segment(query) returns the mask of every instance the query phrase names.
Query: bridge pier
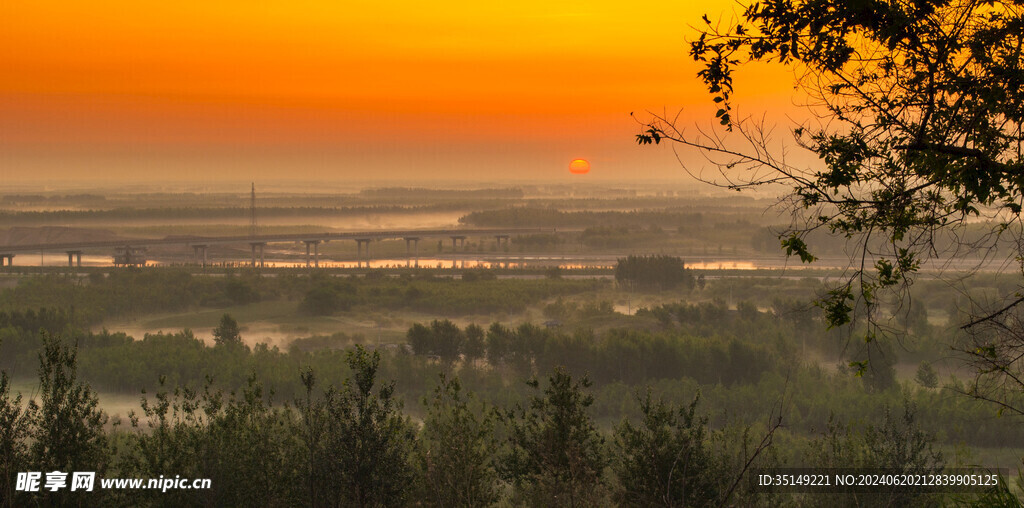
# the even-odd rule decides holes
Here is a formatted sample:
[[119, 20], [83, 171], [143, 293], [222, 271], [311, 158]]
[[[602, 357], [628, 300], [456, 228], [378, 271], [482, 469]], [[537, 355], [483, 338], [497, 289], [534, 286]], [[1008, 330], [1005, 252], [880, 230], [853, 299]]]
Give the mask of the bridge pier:
[[[14, 254], [0, 254], [0, 267], [7, 266], [13, 266], [13, 262]], [[5, 263], [6, 260], [6, 265]]]
[[[410, 264], [409, 258], [415, 258], [415, 265], [418, 269], [418, 241], [421, 239], [418, 237], [405, 237], [404, 239], [406, 243], [407, 251], [407, 268]], [[410, 242], [412, 245], [412, 252], [410, 252]]]
[[458, 241], [458, 245], [464, 249], [466, 236], [460, 235], [451, 235], [452, 242], [452, 246], [453, 252], [457, 250], [456, 247], [456, 241]]
[[257, 249], [259, 253], [259, 262], [258, 267], [263, 268], [264, 266], [264, 249], [267, 242], [250, 242], [251, 250], [251, 261], [253, 267], [257, 267]]
[[68, 259], [68, 267], [75, 267], [77, 261], [77, 267], [81, 267], [81, 261], [82, 251], [67, 251]]
[[495, 235], [495, 237], [497, 244], [497, 250], [501, 250], [502, 246], [502, 242], [504, 239], [505, 246], [507, 249], [509, 242], [510, 235]]
[[405, 237], [404, 239], [406, 243], [407, 251], [407, 256], [411, 254], [410, 251], [410, 243], [412, 243], [415, 252], [418, 257], [418, 241], [421, 239], [418, 237]]
[[207, 264], [207, 245], [203, 244], [192, 245], [194, 252], [194, 260], [197, 264], [201, 262], [202, 267], [206, 268]]
[[321, 240], [303, 240], [306, 246], [306, 268], [310, 267], [310, 251], [312, 245], [313, 253], [313, 266], [319, 268], [318, 259], [318, 246]]
[[371, 238], [356, 238], [357, 246], [357, 267], [361, 267], [363, 258], [362, 247], [365, 242], [366, 248], [366, 255], [365, 255], [367, 266], [369, 269], [370, 252], [370, 248]]
[[[406, 267], [408, 268], [410, 264], [409, 260], [412, 259], [418, 269], [420, 266], [420, 237], [406, 237], [406, 260]], [[413, 249], [410, 253], [409, 246], [411, 242], [413, 245]]]

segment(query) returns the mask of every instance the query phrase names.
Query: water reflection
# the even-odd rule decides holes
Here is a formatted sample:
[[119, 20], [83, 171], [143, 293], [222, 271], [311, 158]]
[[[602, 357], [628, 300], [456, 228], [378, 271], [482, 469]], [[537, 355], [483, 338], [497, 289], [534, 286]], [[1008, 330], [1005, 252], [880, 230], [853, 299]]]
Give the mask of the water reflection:
[[759, 268], [764, 268], [764, 266], [759, 266], [752, 261], [737, 261], [731, 260], [729, 261], [686, 262], [686, 267], [691, 269], [704, 270], [720, 270], [724, 269], [747, 270], [753, 270]]
[[[383, 269], [394, 268], [461, 269], [512, 269], [557, 267], [563, 269], [613, 269], [617, 262], [618, 256], [526, 255], [518, 256], [470, 255], [415, 257], [387, 257], [379, 259], [330, 259], [321, 255], [318, 259], [318, 267], [347, 269], [358, 268]], [[684, 259], [685, 267], [697, 270], [752, 270], [778, 268], [785, 265], [774, 259], [754, 260], [711, 260], [689, 261]], [[41, 255], [28, 253], [19, 254], [15, 257], [14, 265], [35, 267], [42, 266], [69, 266], [67, 254], [62, 252], [46, 252]], [[285, 259], [264, 259], [263, 268], [307, 268], [306, 257], [285, 256]], [[113, 263], [112, 255], [94, 254], [82, 254], [81, 267], [110, 267]], [[252, 267], [251, 257], [235, 257], [228, 259], [211, 259], [206, 265], [213, 267]], [[170, 259], [162, 257], [146, 261], [146, 266], [186, 266], [199, 264], [193, 259]], [[788, 268], [804, 268], [799, 265]], [[311, 258], [308, 266], [314, 265]]]
[[[557, 267], [563, 269], [614, 269], [620, 256], [610, 255], [540, 255], [476, 254], [467, 253], [447, 256], [416, 257], [412, 256], [387, 256], [377, 259], [332, 259], [322, 254], [316, 259], [316, 267], [351, 269], [358, 268], [381, 269], [416, 268], [439, 269], [512, 269]], [[786, 263], [784, 258], [710, 260], [706, 259], [692, 260], [684, 258], [685, 267], [697, 270], [737, 270], [821, 268], [832, 265], [828, 263], [820, 263], [810, 266]], [[42, 253], [20, 253], [15, 256], [14, 266], [40, 267], [69, 267], [69, 258], [66, 252], [46, 252]], [[262, 266], [268, 268], [304, 268], [314, 266], [314, 257], [307, 260], [305, 256], [287, 250], [268, 250]], [[154, 258], [147, 261], [145, 266], [195, 266], [201, 263], [193, 257], [169, 257], [164, 253], [152, 253]], [[214, 267], [235, 267], [239, 268], [252, 266], [252, 259], [249, 255], [236, 255], [226, 259], [221, 257], [211, 258], [206, 266]], [[113, 267], [113, 257], [109, 254], [81, 254], [81, 267]], [[72, 265], [78, 265], [77, 259], [72, 259]]]
[[[58, 252], [45, 252], [41, 254], [37, 253], [19, 253], [15, 255], [13, 262], [15, 267], [20, 266], [30, 266], [34, 267], [45, 266], [69, 266], [69, 257], [66, 253]], [[86, 267], [110, 267], [113, 263], [113, 257], [110, 255], [104, 255], [82, 254], [80, 257], [81, 261], [79, 266]], [[78, 266], [78, 260], [76, 256], [71, 263]], [[150, 261], [147, 265], [154, 265]]]
[[[395, 258], [364, 260], [331, 260], [320, 257], [318, 266], [322, 268], [361, 268], [380, 269], [395, 268], [456, 269], [490, 269], [494, 268], [511, 269], [546, 267], [558, 267], [564, 269], [579, 269], [590, 268], [609, 269], [614, 267], [615, 261], [600, 260], [584, 261], [564, 258], [546, 257], [531, 257], [525, 256], [512, 259], [490, 259], [462, 257], [452, 258]], [[263, 266], [270, 268], [306, 268], [306, 260], [265, 260]], [[210, 263], [210, 266], [229, 266], [242, 267], [251, 265], [251, 260]], [[150, 261], [150, 265], [171, 265], [175, 263], [163, 263]]]

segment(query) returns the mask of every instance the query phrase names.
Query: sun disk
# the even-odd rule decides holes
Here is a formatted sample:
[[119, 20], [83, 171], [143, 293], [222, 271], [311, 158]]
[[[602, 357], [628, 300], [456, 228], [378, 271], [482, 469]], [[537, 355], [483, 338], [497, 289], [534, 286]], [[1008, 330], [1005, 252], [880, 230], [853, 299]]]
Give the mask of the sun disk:
[[574, 159], [569, 165], [569, 169], [571, 173], [576, 174], [585, 174], [589, 172], [590, 168], [590, 163], [584, 159]]

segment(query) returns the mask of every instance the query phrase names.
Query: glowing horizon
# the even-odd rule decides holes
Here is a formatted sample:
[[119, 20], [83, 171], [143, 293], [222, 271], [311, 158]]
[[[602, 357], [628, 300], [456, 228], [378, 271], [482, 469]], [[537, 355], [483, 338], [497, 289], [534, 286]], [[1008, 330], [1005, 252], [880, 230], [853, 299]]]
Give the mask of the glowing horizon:
[[[380, 178], [407, 178], [428, 172], [443, 177], [472, 177], [487, 160], [495, 170], [536, 178], [563, 177], [565, 160], [580, 153], [618, 178], [668, 177], [679, 169], [669, 152], [633, 146], [636, 127], [628, 113], [682, 108], [703, 122], [712, 108], [688, 60], [684, 37], [703, 12], [732, 11], [732, 5], [692, 7], [670, 2], [647, 4], [643, 10], [616, 2], [518, 2], [513, 6], [455, 2], [438, 5], [404, 2], [344, 5], [332, 2], [184, 2], [160, 4], [104, 0], [87, 4], [64, 2], [7, 2], [0, 10], [0, 150], [4, 155], [2, 174], [9, 180], [94, 173], [97, 178], [143, 176], [152, 172], [179, 177], [217, 179], [276, 175], [286, 169], [306, 178], [358, 178], [370, 170]], [[789, 91], [791, 78], [776, 72], [744, 93], [767, 104]]]

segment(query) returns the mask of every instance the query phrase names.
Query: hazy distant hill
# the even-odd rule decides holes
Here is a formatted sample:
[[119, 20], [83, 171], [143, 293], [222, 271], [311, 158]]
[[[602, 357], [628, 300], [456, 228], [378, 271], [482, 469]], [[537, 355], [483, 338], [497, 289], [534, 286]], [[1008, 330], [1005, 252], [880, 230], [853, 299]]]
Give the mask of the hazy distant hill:
[[13, 227], [6, 230], [0, 230], [0, 245], [11, 246], [50, 243], [60, 243], [115, 240], [122, 239], [119, 235], [107, 230], [69, 227], [46, 226], [44, 227]]

